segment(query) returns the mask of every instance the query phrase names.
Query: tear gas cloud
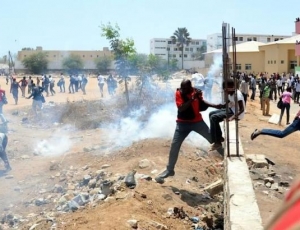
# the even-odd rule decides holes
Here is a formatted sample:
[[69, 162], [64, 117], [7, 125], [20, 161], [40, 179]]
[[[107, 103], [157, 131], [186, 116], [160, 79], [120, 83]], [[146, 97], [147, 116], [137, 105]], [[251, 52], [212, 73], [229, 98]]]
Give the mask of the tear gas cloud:
[[[117, 122], [113, 124], [107, 124], [101, 127], [106, 129], [107, 136], [104, 139], [109, 143], [111, 143], [106, 150], [109, 151], [129, 146], [134, 142], [149, 138], [161, 138], [172, 139], [175, 130], [176, 124], [177, 109], [174, 101], [161, 105], [161, 106], [149, 115], [146, 108], [142, 108], [133, 112], [127, 116], [121, 119]], [[213, 64], [208, 71], [208, 77], [213, 77], [220, 87], [222, 84], [222, 78], [221, 74], [222, 70], [222, 55], [215, 55]], [[207, 148], [210, 144], [204, 138], [195, 132], [191, 132], [185, 141], [200, 148]], [[222, 102], [221, 91], [220, 88], [218, 92], [212, 92], [212, 102], [217, 104]], [[210, 108], [201, 113], [204, 120], [209, 128], [209, 112], [214, 109]]]
[[39, 140], [38, 141], [35, 146], [34, 150], [34, 154], [38, 155], [47, 156], [56, 156], [61, 155], [68, 151], [71, 147], [72, 143], [69, 137], [68, 132], [67, 129], [63, 127], [62, 129], [54, 133], [51, 137], [47, 139]]

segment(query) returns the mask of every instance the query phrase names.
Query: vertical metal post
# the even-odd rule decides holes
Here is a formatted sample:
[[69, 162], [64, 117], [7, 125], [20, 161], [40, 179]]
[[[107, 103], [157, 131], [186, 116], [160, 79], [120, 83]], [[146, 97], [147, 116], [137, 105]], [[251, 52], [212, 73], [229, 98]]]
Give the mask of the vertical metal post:
[[[223, 23], [222, 26], [222, 35], [223, 61], [223, 83], [225, 87], [223, 88], [227, 89], [228, 87], [228, 59], [227, 40], [227, 29], [228, 25], [227, 23]], [[230, 157], [229, 135], [229, 128], [228, 121], [226, 118], [226, 138], [227, 156]], [[227, 115], [229, 110], [228, 105], [228, 95], [227, 90], [223, 90], [224, 102], [225, 100], [226, 106], [226, 113]]]
[[[235, 107], [236, 115], [238, 112], [239, 107], [238, 102], [237, 96], [238, 84], [238, 77], [236, 71], [236, 39], [235, 28], [232, 28], [232, 60], [233, 74], [234, 80], [235, 94], [234, 92]], [[235, 123], [236, 141], [236, 151], [238, 157], [239, 155], [239, 135], [238, 122], [238, 118], [239, 117], [235, 116]]]

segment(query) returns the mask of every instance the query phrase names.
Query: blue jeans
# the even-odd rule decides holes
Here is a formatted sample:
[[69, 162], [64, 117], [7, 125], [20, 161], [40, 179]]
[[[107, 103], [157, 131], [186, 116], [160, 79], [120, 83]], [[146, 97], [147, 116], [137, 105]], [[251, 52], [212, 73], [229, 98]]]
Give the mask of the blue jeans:
[[291, 125], [290, 125], [282, 131], [280, 130], [266, 129], [262, 129], [260, 134], [263, 135], [267, 135], [279, 138], [283, 138], [287, 136], [296, 131], [300, 130], [300, 119], [298, 118], [299, 119], [295, 119]]
[[178, 157], [180, 148], [184, 139], [188, 136], [191, 131], [195, 131], [196, 132], [202, 136], [210, 143], [212, 143], [211, 138], [211, 136], [209, 132], [209, 128], [205, 122], [203, 121], [199, 121], [201, 122], [191, 123], [182, 123], [178, 122], [176, 126], [175, 132], [173, 138], [169, 155], [169, 161], [167, 167], [168, 171], [173, 171], [175, 167]]

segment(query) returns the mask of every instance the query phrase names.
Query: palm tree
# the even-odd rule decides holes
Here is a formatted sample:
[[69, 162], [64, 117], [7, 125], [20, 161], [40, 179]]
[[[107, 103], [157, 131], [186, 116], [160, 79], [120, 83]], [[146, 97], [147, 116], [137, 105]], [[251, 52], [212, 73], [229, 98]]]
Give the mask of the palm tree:
[[183, 55], [184, 45], [188, 46], [190, 43], [192, 39], [189, 37], [190, 35], [186, 28], [184, 27], [182, 28], [178, 28], [171, 37], [173, 44], [176, 44], [179, 49], [180, 51], [181, 49], [182, 66], [182, 70], [183, 68]]

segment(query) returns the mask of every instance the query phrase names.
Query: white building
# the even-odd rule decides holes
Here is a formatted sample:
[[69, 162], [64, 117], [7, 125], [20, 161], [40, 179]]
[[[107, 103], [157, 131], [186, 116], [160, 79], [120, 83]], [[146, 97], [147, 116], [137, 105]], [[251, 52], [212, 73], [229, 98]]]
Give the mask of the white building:
[[[177, 59], [178, 61], [178, 67], [181, 68], [182, 52], [181, 52], [176, 44], [173, 44], [172, 40], [169, 38], [154, 38], [150, 40], [150, 53], [160, 57], [168, 61], [172, 59]], [[195, 58], [203, 46], [206, 46], [206, 40], [204, 39], [192, 39], [189, 45], [184, 47], [184, 53], [183, 51], [184, 60], [184, 68], [187, 69], [197, 67], [202, 67], [198, 65], [200, 65], [205, 64], [200, 61], [196, 61]]]
[[[272, 42], [284, 39], [285, 38], [291, 37], [292, 36], [282, 35], [272, 35], [252, 34], [236, 34], [236, 44], [239, 44], [245, 42], [251, 41], [255, 41], [259, 42], [266, 43]], [[207, 52], [210, 52], [217, 49], [221, 49], [222, 47], [222, 34], [220, 33], [214, 33], [216, 34], [211, 34], [207, 36]], [[231, 45], [231, 39], [229, 39], [229, 45]]]

